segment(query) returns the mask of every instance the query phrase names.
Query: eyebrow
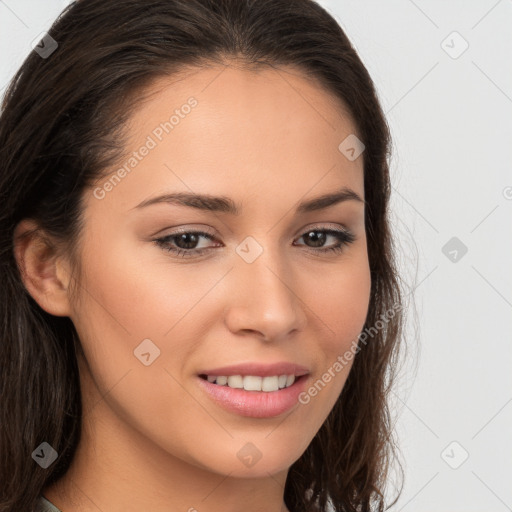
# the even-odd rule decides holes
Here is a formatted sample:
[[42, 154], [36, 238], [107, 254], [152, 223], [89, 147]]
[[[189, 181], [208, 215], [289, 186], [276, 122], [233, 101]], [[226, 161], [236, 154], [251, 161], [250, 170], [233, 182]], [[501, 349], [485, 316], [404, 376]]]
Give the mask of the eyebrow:
[[[214, 212], [225, 213], [237, 216], [241, 214], [242, 208], [230, 198], [226, 196], [215, 196], [207, 194], [199, 194], [183, 192], [165, 194], [145, 200], [136, 206], [137, 210], [155, 204], [164, 203], [180, 205], [207, 211]], [[323, 195], [301, 202], [296, 209], [296, 214], [301, 214], [321, 210], [346, 201], [353, 200], [365, 204], [365, 202], [354, 190], [344, 186], [341, 190]]]

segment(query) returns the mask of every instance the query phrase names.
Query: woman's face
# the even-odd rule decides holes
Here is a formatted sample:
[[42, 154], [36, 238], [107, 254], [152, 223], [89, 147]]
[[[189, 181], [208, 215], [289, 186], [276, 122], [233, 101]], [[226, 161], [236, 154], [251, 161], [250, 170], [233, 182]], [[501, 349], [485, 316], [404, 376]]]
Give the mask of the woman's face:
[[[155, 83], [154, 94], [137, 109], [129, 124], [130, 140], [126, 158], [111, 170], [111, 175], [86, 192], [80, 255], [83, 273], [71, 316], [80, 337], [87, 363], [81, 367], [85, 416], [110, 435], [122, 458], [122, 443], [131, 443], [134, 453], [150, 450], [174, 461], [178, 459], [199, 468], [236, 477], [264, 476], [285, 470], [301, 456], [332, 409], [344, 386], [352, 361], [336, 364], [353, 345], [364, 325], [370, 297], [370, 278], [364, 220], [364, 203], [354, 198], [300, 209], [299, 204], [348, 188], [364, 200], [363, 157], [347, 158], [346, 138], [356, 133], [355, 127], [332, 96], [291, 69], [249, 71], [227, 66], [196, 70], [180, 80], [164, 78]], [[275, 391], [232, 391], [199, 377], [220, 367], [252, 363], [255, 367], [224, 372], [224, 376], [247, 375], [257, 378], [228, 380], [233, 386], [284, 385], [280, 375], [305, 373], [290, 389]], [[174, 200], [152, 202], [155, 197], [179, 193], [210, 196], [210, 202], [188, 199], [189, 206]], [[356, 239], [348, 243], [325, 230], [349, 231]], [[280, 362], [300, 366], [304, 371], [266, 367]], [[228, 402], [218, 401], [214, 392], [224, 391]], [[236, 215], [226, 206], [232, 203], [239, 209]], [[341, 251], [326, 250], [341, 245]]]

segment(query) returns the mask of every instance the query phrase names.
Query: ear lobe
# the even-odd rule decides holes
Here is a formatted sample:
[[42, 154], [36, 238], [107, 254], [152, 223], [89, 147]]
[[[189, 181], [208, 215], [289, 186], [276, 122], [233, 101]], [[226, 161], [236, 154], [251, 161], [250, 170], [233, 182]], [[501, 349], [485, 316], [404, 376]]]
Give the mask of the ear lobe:
[[14, 244], [14, 254], [24, 284], [28, 292], [44, 311], [56, 316], [70, 316], [71, 312], [68, 294], [69, 274], [63, 263], [56, 250], [56, 245], [42, 232], [34, 221], [29, 219], [24, 219], [15, 227], [13, 240]]

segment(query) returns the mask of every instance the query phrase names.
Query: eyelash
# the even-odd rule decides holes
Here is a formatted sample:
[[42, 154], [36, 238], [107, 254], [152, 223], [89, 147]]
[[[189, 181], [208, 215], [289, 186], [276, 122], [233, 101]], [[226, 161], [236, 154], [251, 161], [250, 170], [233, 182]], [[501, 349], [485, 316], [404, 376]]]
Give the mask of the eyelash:
[[[183, 234], [191, 234], [205, 237], [213, 241], [215, 240], [212, 235], [203, 231], [188, 230], [184, 230], [167, 235], [164, 237], [154, 240], [155, 243], [166, 251], [173, 253], [178, 257], [185, 258], [192, 257], [196, 255], [200, 255], [212, 248], [194, 249], [178, 249], [171, 247], [169, 241]], [[348, 245], [352, 243], [356, 240], [356, 236], [348, 230], [337, 230], [328, 228], [326, 229], [313, 228], [308, 230], [302, 234], [300, 238], [312, 232], [318, 232], [333, 236], [338, 239], [338, 243], [333, 246], [325, 248], [308, 248], [308, 252], [332, 253], [335, 254], [339, 253]]]

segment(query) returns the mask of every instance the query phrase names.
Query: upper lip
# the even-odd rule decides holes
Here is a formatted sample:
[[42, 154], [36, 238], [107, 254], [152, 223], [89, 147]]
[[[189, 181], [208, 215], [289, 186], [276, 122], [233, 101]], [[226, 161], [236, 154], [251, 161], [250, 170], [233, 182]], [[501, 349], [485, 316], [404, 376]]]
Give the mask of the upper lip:
[[265, 363], [252, 362], [250, 363], [236, 364], [210, 369], [206, 369], [199, 372], [199, 375], [220, 376], [229, 376], [234, 375], [249, 376], [262, 376], [260, 377], [271, 376], [290, 375], [301, 376], [309, 373], [308, 368], [298, 364], [286, 362], [279, 362], [271, 364]]

